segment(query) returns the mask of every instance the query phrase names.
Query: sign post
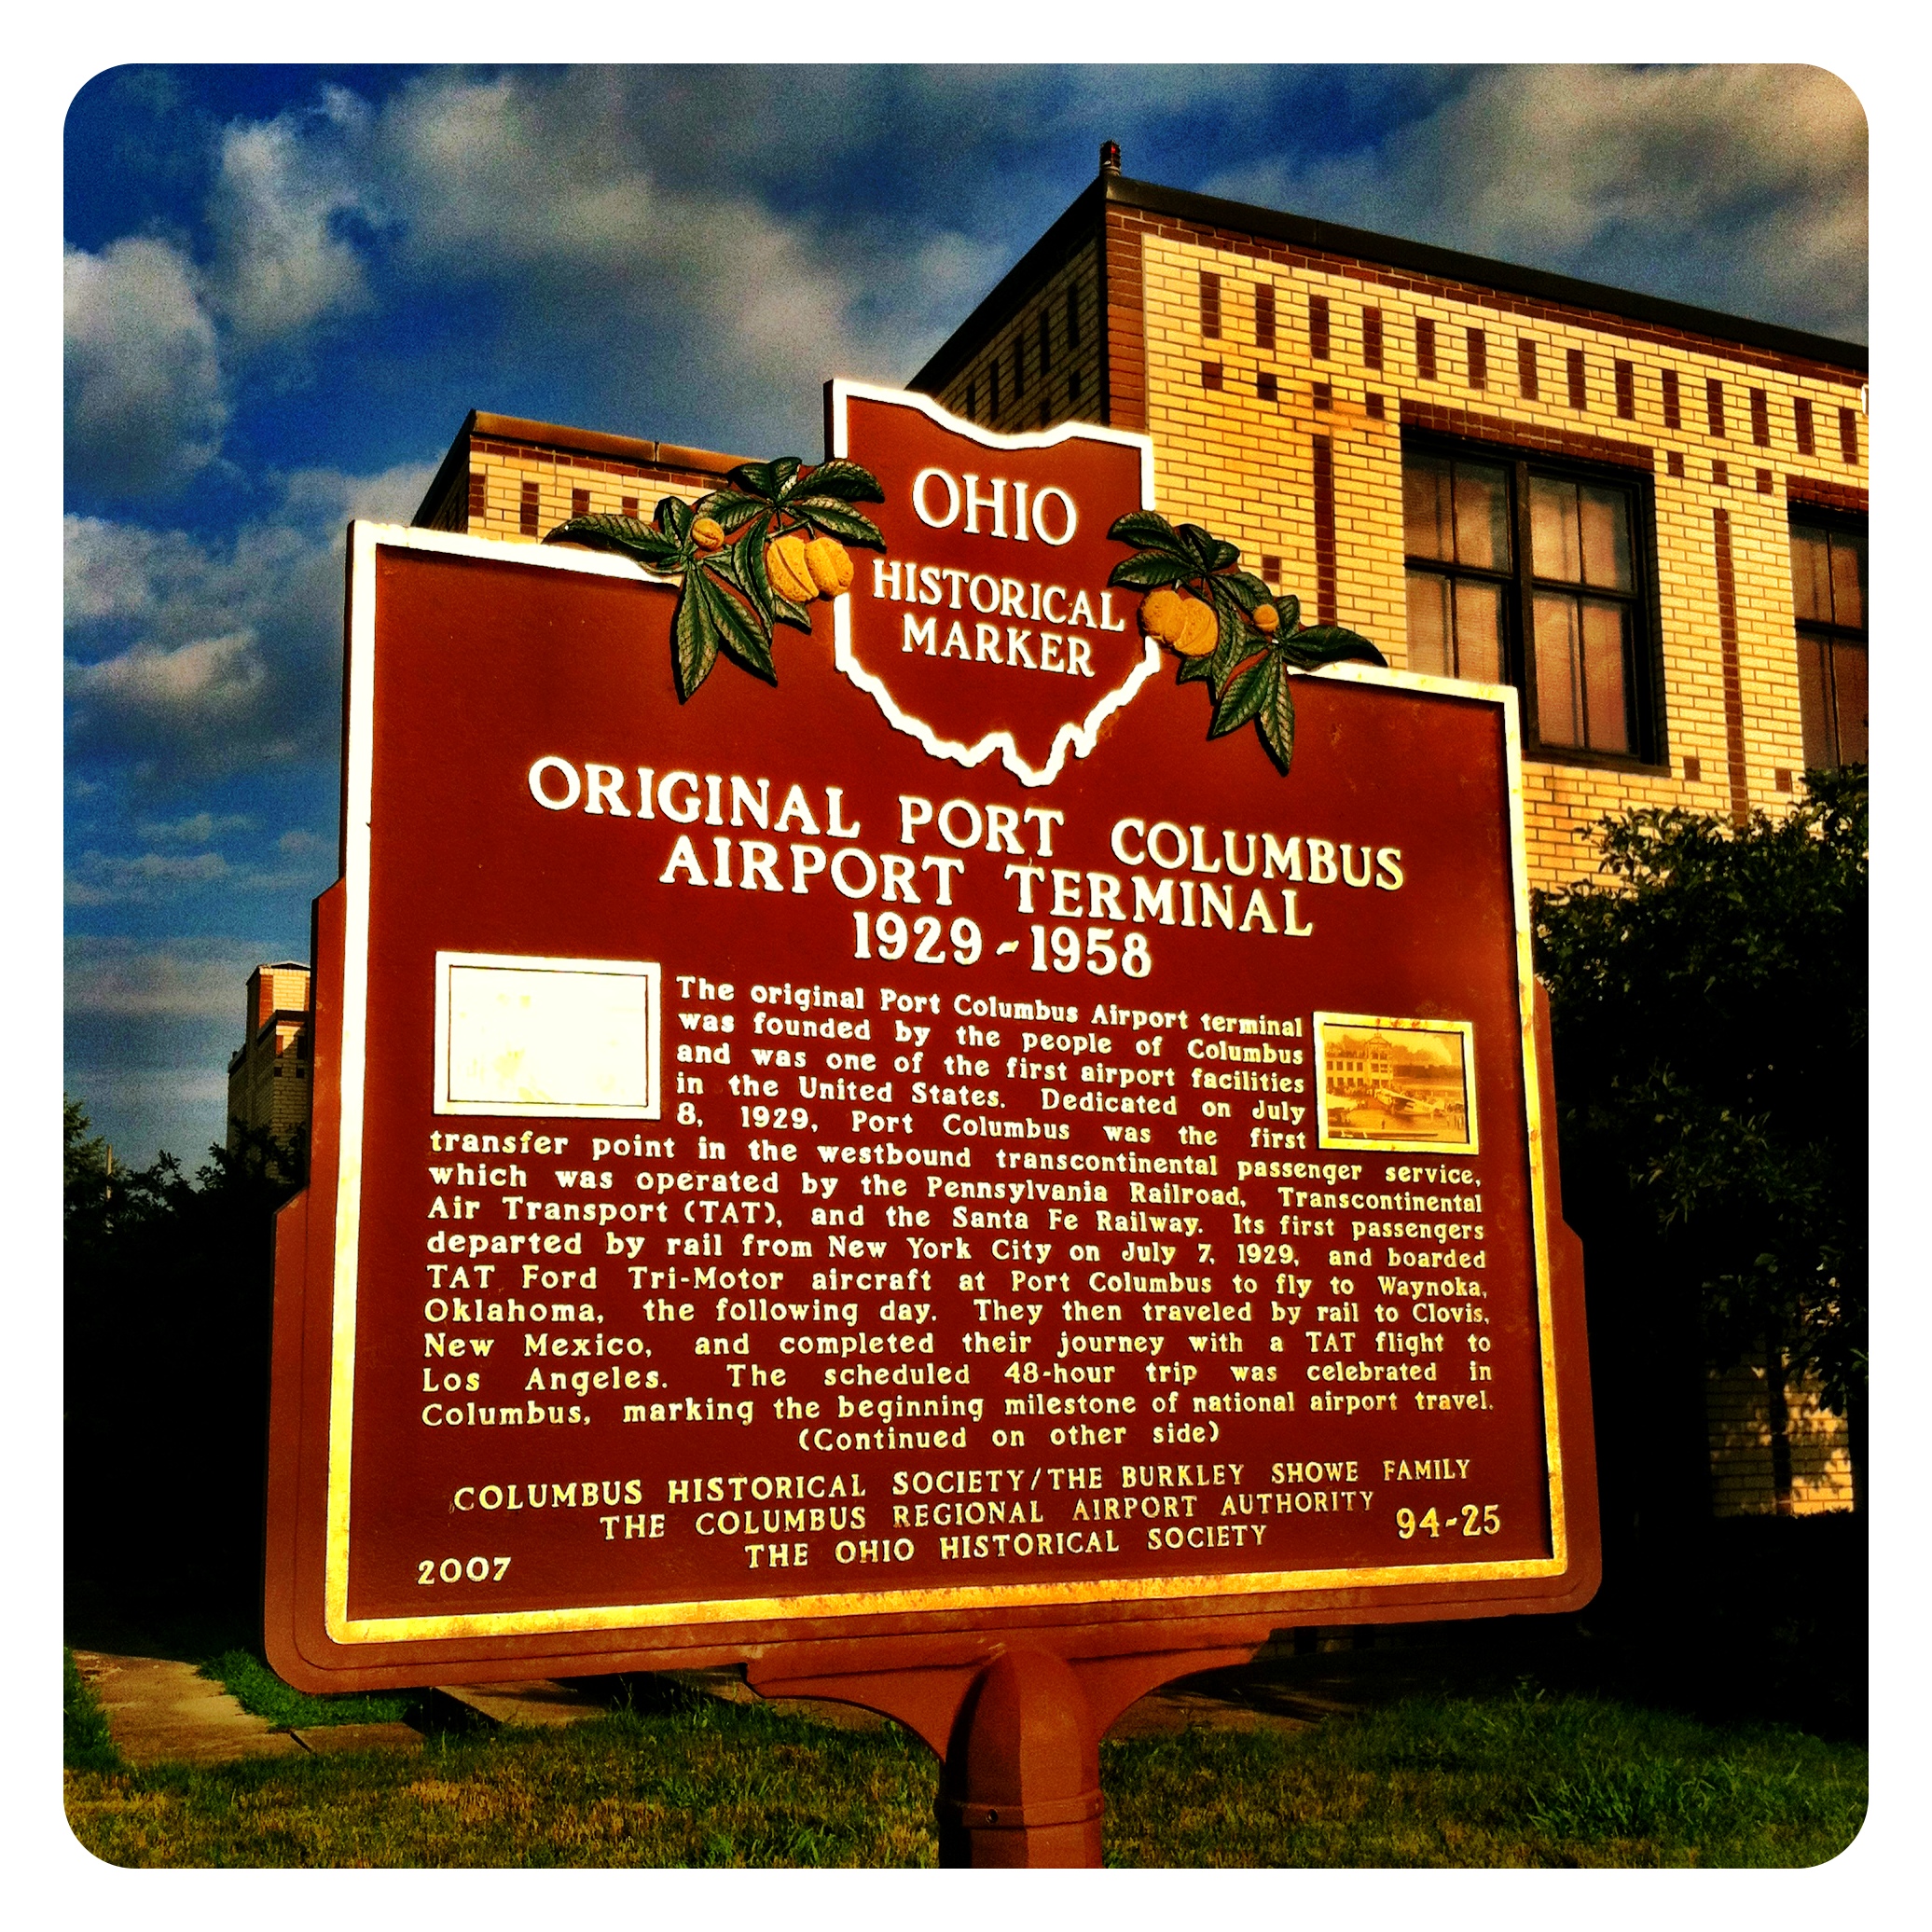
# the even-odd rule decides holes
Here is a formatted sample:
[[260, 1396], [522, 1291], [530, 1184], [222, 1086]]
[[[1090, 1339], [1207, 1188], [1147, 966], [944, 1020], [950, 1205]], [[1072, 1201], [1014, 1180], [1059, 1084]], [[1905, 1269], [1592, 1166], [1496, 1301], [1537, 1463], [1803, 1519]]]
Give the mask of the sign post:
[[343, 876], [316, 904], [316, 1102], [310, 1184], [278, 1223], [267, 1638], [280, 1674], [313, 1690], [746, 1663], [754, 1686], [867, 1704], [904, 1720], [944, 1758], [942, 1853], [950, 1863], [1097, 1863], [1099, 1738], [1125, 1704], [1175, 1675], [1244, 1660], [1277, 1628], [1577, 1608], [1599, 1573], [1579, 1249], [1560, 1220], [1544, 1010], [1532, 979], [1514, 694], [1350, 663], [1297, 674], [1342, 651], [1196, 532], [1155, 518], [1148, 440], [1083, 426], [1006, 438], [948, 418], [926, 398], [833, 383], [826, 466], [752, 465], [741, 493], [538, 549], [360, 523], [352, 531]]

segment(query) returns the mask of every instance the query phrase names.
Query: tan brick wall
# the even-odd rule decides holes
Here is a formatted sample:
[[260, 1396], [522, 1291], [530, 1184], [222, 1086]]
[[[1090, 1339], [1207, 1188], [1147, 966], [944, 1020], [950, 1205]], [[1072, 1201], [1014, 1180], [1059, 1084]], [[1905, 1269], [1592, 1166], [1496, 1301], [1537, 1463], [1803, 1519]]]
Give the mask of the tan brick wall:
[[[1098, 298], [1098, 244], [1090, 242], [1073, 253], [975, 353], [939, 393], [937, 398], [950, 412], [1003, 433], [1032, 431], [1064, 421], [1102, 421], [1103, 318]], [[1039, 329], [1042, 310], [1046, 313], [1053, 357], [1052, 367], [1043, 377], [1040, 369]], [[1070, 349], [1067, 339], [1067, 310], [1070, 292], [1076, 302], [1080, 340]], [[1000, 370], [1000, 409], [992, 410], [989, 368], [996, 363]], [[1027, 378], [1015, 393], [1013, 380], [1015, 348], [1021, 351]], [[1078, 375], [1077, 394], [1070, 391], [1070, 378]]]
[[[1714, 1514], [1721, 1516], [1776, 1514], [1769, 1389], [1764, 1367], [1741, 1365], [1709, 1377], [1706, 1401]], [[1785, 1393], [1786, 1428], [1791, 1465], [1790, 1513], [1800, 1515], [1852, 1508], [1854, 1497], [1847, 1433], [1843, 1420], [1825, 1408], [1815, 1383], [1807, 1380], [1789, 1383]]]
[[[1164, 512], [1202, 521], [1240, 545], [1249, 568], [1273, 554], [1312, 617], [1317, 600], [1311, 437], [1327, 434], [1334, 448], [1337, 620], [1368, 634], [1397, 666], [1406, 662], [1399, 422], [1404, 406], [1475, 411], [1532, 450], [1557, 436], [1587, 436], [1650, 449], [1663, 669], [1662, 734], [1670, 771], [1538, 760], [1525, 769], [1526, 828], [1533, 884], [1551, 887], [1589, 873], [1591, 849], [1577, 835], [1606, 812], [1638, 806], [1732, 808], [1712, 509], [1730, 513], [1747, 803], [1776, 810], [1802, 764], [1787, 525], [1789, 477], [1866, 488], [1866, 429], [1858, 387], [1786, 358], [1662, 336], [1584, 312], [1553, 317], [1531, 304], [1445, 292], [1392, 272], [1375, 280], [1290, 255], [1191, 239], [1172, 225], [1140, 222], [1121, 242], [1140, 246], [1148, 428], [1157, 442], [1157, 487]], [[1255, 345], [1254, 288], [1264, 280], [1276, 289], [1276, 350]], [[1221, 276], [1221, 336], [1202, 335], [1202, 270]], [[1329, 301], [1330, 357], [1318, 362], [1310, 349], [1309, 297]], [[1809, 397], [1817, 432], [1815, 456], [1800, 457], [1792, 406]], [[1381, 310], [1384, 367], [1363, 360], [1363, 309]], [[1467, 330], [1486, 331], [1487, 387], [1470, 388]], [[1839, 450], [1838, 410], [1857, 410], [1859, 462], [1847, 465]], [[1417, 371], [1415, 323], [1435, 321], [1436, 377]], [[1519, 394], [1519, 338], [1536, 344], [1538, 396]], [[1705, 382], [1724, 384], [1725, 435], [1713, 435], [1707, 418]], [[1679, 378], [1680, 425], [1665, 426], [1662, 378], [1667, 368]], [[1635, 419], [1619, 416], [1615, 363], [1631, 363]], [[1586, 407], [1569, 406], [1568, 352], [1582, 352]], [[1754, 444], [1751, 390], [1764, 390], [1770, 447]], [[1202, 363], [1221, 364], [1222, 387], [1203, 388]], [[1276, 399], [1257, 395], [1258, 376], [1275, 376]], [[1316, 383], [1329, 384], [1332, 407], [1317, 407]], [[1370, 395], [1384, 397], [1381, 421], [1367, 413]], [[1714, 483], [1714, 462], [1728, 465], [1728, 483]], [[1687, 756], [1699, 762], [1699, 780], [1685, 778]]]
[[[469, 476], [473, 493], [476, 478], [482, 477], [484, 508], [481, 519], [471, 513], [463, 525], [451, 520], [448, 528], [466, 528], [469, 534], [513, 542], [536, 542], [573, 515], [573, 493], [581, 490], [588, 494], [587, 514], [624, 514], [627, 499], [635, 501], [635, 513], [649, 520], [657, 503], [669, 495], [692, 503], [720, 485], [720, 476], [476, 437], [471, 441]], [[537, 485], [536, 534], [523, 531], [523, 486], [529, 481]]]

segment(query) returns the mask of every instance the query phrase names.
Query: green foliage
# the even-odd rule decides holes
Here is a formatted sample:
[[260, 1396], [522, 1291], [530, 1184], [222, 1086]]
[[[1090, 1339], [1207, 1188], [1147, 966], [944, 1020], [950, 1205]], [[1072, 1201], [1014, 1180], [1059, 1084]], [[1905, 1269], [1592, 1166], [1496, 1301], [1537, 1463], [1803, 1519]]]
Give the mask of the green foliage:
[[[1865, 1752], [1785, 1730], [1717, 1728], [1598, 1698], [1544, 1696], [1526, 1684], [1513, 1695], [1410, 1699], [1309, 1730], [1204, 1731], [1102, 1744], [1108, 1863], [1132, 1867], [1806, 1866], [1832, 1857], [1857, 1833], [1867, 1801]], [[904, 1867], [933, 1864], [937, 1763], [897, 1725], [846, 1731], [766, 1706], [651, 1692], [631, 1706], [566, 1729], [433, 1735], [422, 1747], [71, 1776], [66, 1803], [77, 1837], [102, 1858], [123, 1866]]]
[[79, 1675], [71, 1649], [63, 1649], [62, 1739], [64, 1767], [76, 1771], [115, 1772], [123, 1769], [120, 1754], [112, 1741], [104, 1706], [90, 1685]]
[[1110, 1864], [1235, 1867], [1806, 1866], [1835, 1856], [1860, 1828], [1867, 1800], [1865, 1752], [1787, 1731], [1719, 1729], [1605, 1699], [1545, 1695], [1525, 1683], [1512, 1695], [1462, 1698], [1414, 1697], [1308, 1732], [1198, 1732], [1102, 1745]]
[[[1175, 682], [1207, 681], [1214, 705], [1208, 738], [1222, 738], [1251, 723], [1271, 760], [1285, 777], [1292, 762], [1295, 720], [1289, 676], [1349, 659], [1381, 665], [1387, 660], [1364, 636], [1338, 627], [1302, 628], [1298, 598], [1271, 596], [1263, 581], [1239, 570], [1238, 548], [1194, 523], [1173, 526], [1156, 513], [1139, 510], [1118, 518], [1109, 531], [1110, 539], [1136, 545], [1136, 554], [1116, 564], [1108, 579], [1111, 586], [1145, 590], [1166, 588], [1190, 591], [1215, 611], [1218, 642], [1210, 654], [1180, 658]], [[1261, 611], [1273, 614], [1272, 628], [1255, 621]]]
[[1798, 1368], [1815, 1371], [1840, 1414], [1859, 1409], [1867, 1374], [1867, 931], [1869, 831], [1866, 772], [1808, 772], [1802, 797], [1782, 820], [1756, 813], [1746, 827], [1682, 810], [1632, 810], [1597, 827], [1601, 877], [1537, 898], [1537, 968], [1550, 987], [1566, 1194], [1580, 1233], [1611, 1229], [1647, 1277], [1639, 1317], [1661, 1329], [1690, 1327], [1712, 1366], [1727, 1365], [1767, 1339]]
[[[752, 675], [774, 686], [779, 680], [773, 656], [774, 628], [780, 623], [810, 633], [810, 610], [779, 593], [770, 583], [765, 560], [766, 544], [792, 532], [881, 550], [886, 546], [877, 526], [853, 504], [883, 501], [883, 491], [871, 473], [846, 460], [833, 460], [807, 470], [796, 457], [741, 464], [729, 473], [726, 485], [691, 505], [673, 496], [660, 501], [649, 524], [633, 517], [601, 515], [574, 518], [549, 532], [545, 542], [573, 543], [628, 556], [654, 574], [683, 578], [672, 622], [673, 672], [680, 702], [685, 702], [709, 677], [721, 652]], [[704, 518], [718, 524], [723, 543], [703, 543], [696, 527]]]
[[255, 1133], [232, 1151], [215, 1145], [193, 1177], [166, 1151], [150, 1166], [107, 1173], [81, 1108], [68, 1105], [63, 1305], [68, 1334], [88, 1344], [67, 1351], [64, 1406], [69, 1571], [126, 1596], [180, 1587], [249, 1592], [258, 1605], [273, 1215], [299, 1183], [306, 1152]]
[[308, 1729], [344, 1724], [374, 1724], [404, 1722], [421, 1700], [415, 1692], [311, 1695], [295, 1690], [275, 1674], [263, 1658], [252, 1649], [230, 1647], [199, 1665], [201, 1675], [220, 1683], [247, 1711], [284, 1729]]

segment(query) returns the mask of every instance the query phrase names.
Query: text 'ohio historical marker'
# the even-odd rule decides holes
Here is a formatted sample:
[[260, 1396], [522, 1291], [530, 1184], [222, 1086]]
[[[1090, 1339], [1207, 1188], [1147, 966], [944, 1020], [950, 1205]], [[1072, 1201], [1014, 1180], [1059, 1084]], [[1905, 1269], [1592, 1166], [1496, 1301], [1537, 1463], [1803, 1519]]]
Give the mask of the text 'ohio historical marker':
[[[1088, 1745], [1125, 1701], [1167, 1676], [1245, 1654], [1278, 1626], [1576, 1607], [1597, 1575], [1579, 1264], [1555, 1194], [1545, 1042], [1531, 977], [1514, 695], [1347, 662], [1302, 675], [1293, 607], [1155, 517], [1147, 439], [1086, 427], [1004, 438], [949, 419], [925, 399], [835, 383], [823, 493], [807, 471], [764, 465], [731, 500], [539, 549], [362, 524], [352, 533], [344, 877], [318, 905], [317, 1101], [311, 1185], [280, 1224], [269, 1624], [277, 1669], [319, 1690], [752, 1660], [754, 1677], [894, 1709], [944, 1751], [1003, 1653], [1083, 1710]], [[1018, 1825], [1091, 1834], [1098, 1799], [1035, 1791]], [[997, 1827], [959, 1787], [953, 1826]]]

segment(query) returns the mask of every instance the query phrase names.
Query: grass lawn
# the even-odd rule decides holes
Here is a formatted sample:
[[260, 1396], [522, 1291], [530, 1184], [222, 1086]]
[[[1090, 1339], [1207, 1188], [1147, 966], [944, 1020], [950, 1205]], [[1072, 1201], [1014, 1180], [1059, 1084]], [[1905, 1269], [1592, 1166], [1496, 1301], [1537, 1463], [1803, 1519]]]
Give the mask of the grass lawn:
[[[1460, 1698], [1409, 1697], [1304, 1732], [1208, 1732], [1104, 1744], [1108, 1862], [1125, 1866], [1802, 1866], [1825, 1861], [1850, 1842], [1865, 1815], [1867, 1768], [1863, 1747], [1779, 1728], [1716, 1726], [1596, 1697], [1541, 1694], [1525, 1684], [1512, 1692]], [[432, 1735], [422, 1748], [128, 1772], [69, 1757], [66, 1810], [79, 1841], [104, 1860], [124, 1866], [920, 1866], [935, 1862], [936, 1761], [907, 1732], [837, 1730], [798, 1715], [688, 1696], [662, 1685], [646, 1702], [568, 1728]]]

